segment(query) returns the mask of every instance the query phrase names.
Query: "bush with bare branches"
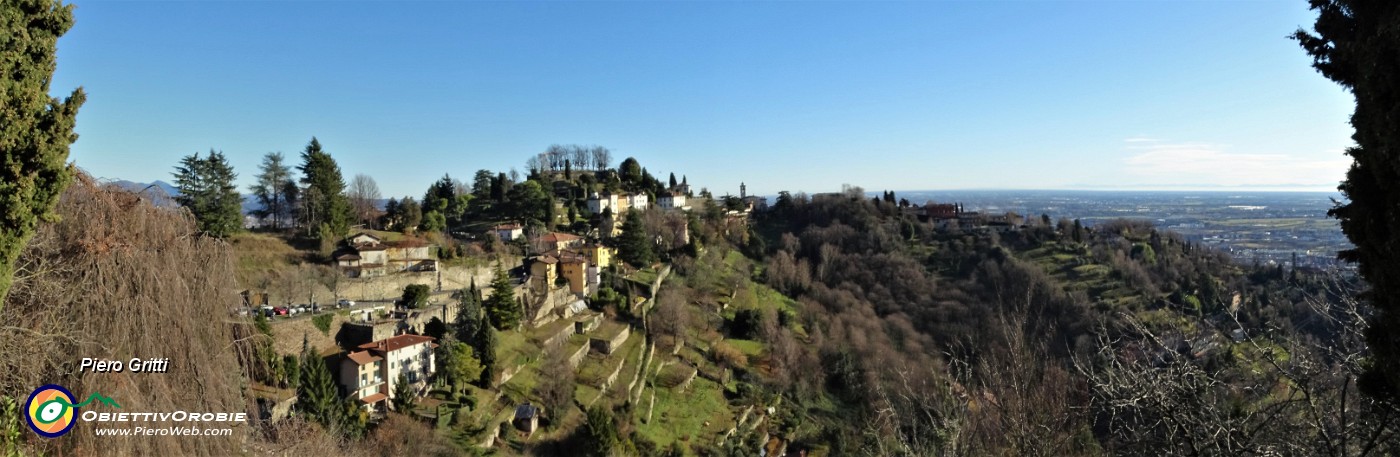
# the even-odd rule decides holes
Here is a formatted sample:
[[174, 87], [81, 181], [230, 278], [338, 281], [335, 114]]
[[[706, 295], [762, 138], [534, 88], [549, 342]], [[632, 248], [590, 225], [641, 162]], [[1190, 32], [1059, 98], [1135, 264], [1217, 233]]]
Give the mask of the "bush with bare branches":
[[[0, 329], [0, 348], [12, 356], [0, 358], [0, 392], [27, 392], [46, 383], [63, 385], [81, 397], [97, 391], [118, 401], [126, 410], [156, 412], [193, 411], [254, 413], [239, 390], [245, 378], [235, 349], [250, 347], [234, 344], [234, 328], [247, 326], [228, 320], [229, 311], [238, 304], [230, 248], [222, 241], [197, 235], [194, 220], [183, 210], [155, 207], [136, 194], [98, 185], [90, 178], [80, 175], [63, 195], [56, 209], [62, 220], [42, 227], [20, 256], [14, 288], [6, 299], [6, 321]], [[63, 439], [36, 443], [36, 450], [71, 455], [227, 455], [237, 453], [248, 426], [235, 426], [235, 436], [190, 438], [172, 436], [99, 441], [92, 426], [77, 426]], [[167, 374], [121, 372], [107, 373], [78, 372], [78, 365], [82, 357], [123, 360], [134, 358], [170, 358]], [[253, 338], [256, 332], [240, 332]]]

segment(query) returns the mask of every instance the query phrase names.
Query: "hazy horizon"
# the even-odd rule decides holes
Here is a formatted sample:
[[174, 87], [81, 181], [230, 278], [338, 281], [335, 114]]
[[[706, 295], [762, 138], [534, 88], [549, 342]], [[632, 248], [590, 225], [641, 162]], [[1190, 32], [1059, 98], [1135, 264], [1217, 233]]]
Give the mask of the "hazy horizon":
[[836, 189], [842, 181], [886, 188], [1163, 189], [1168, 188], [1333, 189], [1349, 164], [1351, 95], [1314, 72], [1310, 59], [1287, 35], [1313, 22], [1305, 2], [541, 3], [174, 3], [78, 1], [74, 29], [60, 39], [53, 94], [84, 86], [90, 97], [79, 114], [72, 159], [96, 176], [139, 181], [168, 180], [179, 157], [218, 148], [230, 158], [245, 193], [263, 153], [279, 150], [293, 159], [314, 135], [339, 162], [347, 180], [362, 172], [376, 179], [385, 196], [418, 196], [445, 172], [465, 181], [478, 169], [524, 171], [525, 160], [553, 143], [611, 147], [615, 164], [632, 155], [663, 181], [671, 171], [718, 194], [737, 193], [741, 181], [755, 194]]

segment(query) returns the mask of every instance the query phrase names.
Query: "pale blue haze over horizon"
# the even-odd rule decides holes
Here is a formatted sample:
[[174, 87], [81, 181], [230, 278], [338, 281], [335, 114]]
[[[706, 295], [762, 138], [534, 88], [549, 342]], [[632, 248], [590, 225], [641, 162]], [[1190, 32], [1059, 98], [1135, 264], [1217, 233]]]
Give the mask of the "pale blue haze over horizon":
[[1286, 35], [1314, 21], [1303, 0], [1215, 2], [1057, 1], [975, 2], [448, 2], [414, 3], [244, 2], [76, 2], [76, 25], [59, 43], [59, 65], [52, 90], [56, 96], [83, 85], [90, 97], [80, 112], [71, 159], [94, 176], [137, 181], [169, 180], [174, 164], [184, 155], [218, 148], [231, 158], [245, 193], [263, 153], [281, 150], [293, 160], [313, 135], [339, 161], [347, 180], [359, 172], [375, 178], [385, 196], [418, 196], [444, 172], [465, 181], [480, 167], [505, 172], [552, 143], [598, 144], [612, 148], [615, 164], [632, 155], [663, 181], [670, 171], [718, 194], [737, 193], [740, 181], [754, 194], [835, 191], [844, 183], [879, 189], [1334, 189], [1349, 162], [1351, 95], [1313, 71], [1308, 56]]

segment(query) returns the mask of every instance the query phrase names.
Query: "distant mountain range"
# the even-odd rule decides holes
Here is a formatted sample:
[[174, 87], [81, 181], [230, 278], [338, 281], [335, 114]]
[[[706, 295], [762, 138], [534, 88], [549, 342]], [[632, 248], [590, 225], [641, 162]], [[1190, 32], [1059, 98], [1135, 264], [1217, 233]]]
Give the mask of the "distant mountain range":
[[140, 193], [145, 191], [158, 189], [168, 196], [174, 197], [179, 194], [175, 186], [166, 182], [158, 180], [151, 183], [143, 183], [124, 180], [116, 180], [114, 181], [107, 181], [107, 184], [113, 185], [130, 191]]
[[[109, 180], [105, 183], [138, 193], [155, 192], [162, 196], [172, 198], [179, 195], [178, 189], [172, 184], [159, 180], [147, 183], [124, 180]], [[261, 205], [253, 194], [244, 192], [242, 196], [242, 214], [249, 214], [254, 211], [262, 209]], [[381, 199], [376, 202], [377, 208], [383, 210], [388, 199]]]
[[[164, 181], [159, 180], [148, 183], [136, 182], [125, 180], [113, 180], [106, 183], [137, 193], [154, 192], [172, 198], [179, 195], [178, 189], [173, 185]], [[262, 208], [255, 196], [245, 193], [242, 196], [242, 213], [247, 214]]]

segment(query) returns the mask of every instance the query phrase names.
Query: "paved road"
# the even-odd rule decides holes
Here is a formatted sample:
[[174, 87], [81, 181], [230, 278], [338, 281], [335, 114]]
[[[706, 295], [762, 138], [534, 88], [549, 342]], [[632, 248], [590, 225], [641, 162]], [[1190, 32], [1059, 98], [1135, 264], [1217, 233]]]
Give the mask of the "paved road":
[[[301, 319], [312, 317], [316, 315], [344, 310], [352, 311], [357, 310], [367, 309], [379, 306], [383, 306], [385, 310], [392, 311], [395, 305], [395, 300], [367, 300], [363, 301], [355, 301], [353, 306], [339, 308], [322, 306], [317, 313], [307, 312], [294, 315], [280, 316], [274, 316], [273, 321], [281, 321]], [[450, 302], [453, 291], [446, 290], [444, 291], [430, 293], [428, 306]]]

